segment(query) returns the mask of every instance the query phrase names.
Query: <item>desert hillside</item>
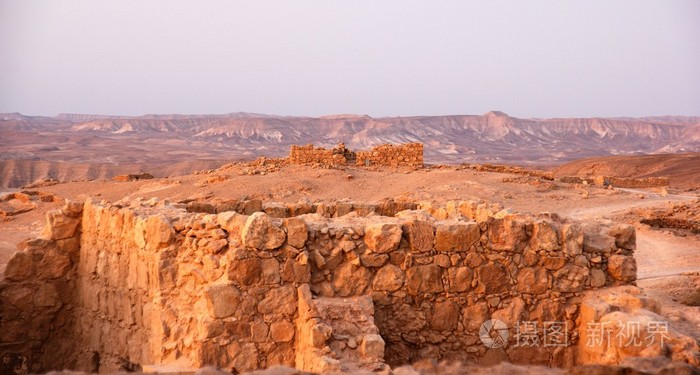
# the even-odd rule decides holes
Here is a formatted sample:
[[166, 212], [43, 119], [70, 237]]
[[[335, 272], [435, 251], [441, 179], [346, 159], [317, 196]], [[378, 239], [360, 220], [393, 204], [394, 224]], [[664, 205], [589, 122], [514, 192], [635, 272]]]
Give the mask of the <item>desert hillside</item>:
[[[484, 162], [550, 165], [586, 157], [661, 153], [700, 152], [700, 118], [696, 117], [521, 119], [495, 111], [482, 115], [373, 118], [368, 116], [340, 115], [317, 117], [288, 117], [241, 113], [221, 115], [149, 115], [138, 117], [117, 117], [90, 115], [64, 114], [53, 117], [32, 117], [14, 113], [0, 115], [0, 169], [3, 173], [2, 187], [15, 187], [43, 178], [78, 180], [107, 177], [124, 172], [136, 165], [157, 176], [163, 176], [162, 165], [168, 165], [170, 174], [185, 174], [190, 172], [193, 161], [222, 161], [252, 159], [258, 156], [285, 156], [293, 144], [314, 144], [327, 147], [343, 142], [353, 150], [367, 149], [383, 143], [420, 142], [424, 144], [425, 162], [430, 163]], [[22, 160], [22, 168], [15, 167], [16, 160]], [[77, 163], [75, 167], [61, 163]]]

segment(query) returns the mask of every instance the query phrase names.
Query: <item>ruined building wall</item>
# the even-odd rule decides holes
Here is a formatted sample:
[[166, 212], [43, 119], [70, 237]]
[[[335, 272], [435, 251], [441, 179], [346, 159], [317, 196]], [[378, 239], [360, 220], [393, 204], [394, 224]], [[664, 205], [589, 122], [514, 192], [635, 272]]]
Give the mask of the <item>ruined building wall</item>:
[[423, 167], [423, 145], [420, 143], [408, 143], [410, 144], [394, 145], [386, 144], [375, 147], [372, 150], [352, 152], [346, 149], [343, 144], [333, 149], [326, 149], [310, 145], [302, 146], [292, 145], [288, 159], [291, 164], [317, 164], [325, 166], [340, 166], [344, 165], [371, 166], [387, 166], [396, 167], [400, 166], [417, 167]]
[[[30, 247], [12, 257], [1, 287], [1, 350], [25, 353], [37, 369], [71, 368], [112, 372], [127, 364], [183, 363], [194, 368], [211, 364], [243, 371], [277, 364], [330, 366], [334, 355], [399, 365], [422, 358], [480, 360], [494, 354], [479, 342], [479, 325], [491, 317], [504, 321], [512, 331], [506, 351], [501, 352], [515, 362], [529, 361], [557, 365], [573, 364], [577, 314], [582, 291], [610, 285], [630, 283], [635, 280], [634, 230], [628, 226], [597, 227], [568, 222], [553, 215], [530, 216], [511, 214], [495, 206], [477, 202], [451, 202], [442, 207], [420, 202], [420, 210], [402, 211], [392, 217], [359, 215], [359, 211], [333, 219], [316, 213], [277, 220], [260, 211], [246, 216], [231, 211], [217, 214], [190, 213], [172, 206], [152, 207], [145, 204], [127, 207], [86, 202], [84, 206], [49, 214], [48, 233], [69, 223], [75, 230], [62, 229], [59, 236], [49, 234], [41, 253], [53, 261], [48, 269]], [[514, 326], [520, 320], [564, 322], [568, 347], [516, 348]], [[360, 327], [323, 325], [324, 317], [311, 314], [308, 305], [332, 315], [333, 306], [342, 306], [342, 298], [369, 298], [375, 307], [358, 309], [357, 314], [373, 314], [373, 323]], [[35, 322], [44, 328], [41, 335], [28, 334]], [[364, 332], [350, 337], [339, 332]]]
[[341, 153], [334, 153], [334, 149], [327, 149], [319, 147], [315, 147], [311, 144], [303, 146], [292, 145], [288, 159], [291, 164], [319, 164], [325, 166], [341, 166], [347, 164], [347, 159], [345, 155]]
[[356, 165], [361, 166], [390, 166], [394, 167], [398, 166], [419, 167], [423, 167], [423, 145], [420, 143], [408, 143], [410, 144], [396, 145], [385, 144], [375, 147], [370, 151], [360, 151], [356, 152]]

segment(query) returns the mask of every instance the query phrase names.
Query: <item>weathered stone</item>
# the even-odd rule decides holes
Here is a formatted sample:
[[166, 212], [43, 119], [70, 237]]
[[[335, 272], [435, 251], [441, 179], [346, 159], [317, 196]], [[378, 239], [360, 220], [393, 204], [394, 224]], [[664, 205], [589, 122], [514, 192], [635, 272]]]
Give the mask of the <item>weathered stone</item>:
[[411, 251], [416, 252], [427, 252], [433, 249], [435, 235], [433, 226], [429, 222], [420, 220], [414, 220], [403, 224], [403, 229], [407, 234]]
[[256, 212], [248, 217], [242, 231], [242, 241], [245, 246], [262, 250], [271, 250], [279, 248], [286, 241], [286, 235], [284, 231], [273, 224], [269, 217], [265, 214], [261, 212]]
[[398, 267], [392, 264], [388, 264], [378, 270], [375, 276], [373, 284], [373, 289], [379, 291], [388, 291], [392, 292], [397, 290], [402, 287], [405, 280], [404, 272]]
[[490, 263], [478, 268], [477, 272], [478, 276], [478, 282], [477, 291], [480, 293], [491, 294], [495, 294], [507, 292], [510, 287], [510, 276], [507, 269], [502, 265], [498, 263]]
[[224, 285], [215, 285], [210, 287], [205, 293], [209, 315], [215, 318], [224, 318], [233, 315], [241, 301], [241, 293], [235, 286], [223, 284]]
[[5, 279], [11, 281], [23, 281], [30, 277], [34, 271], [32, 265], [33, 264], [32, 257], [28, 252], [20, 251], [14, 254], [10, 259], [7, 264], [4, 274]]
[[488, 305], [482, 302], [468, 307], [464, 309], [462, 322], [465, 329], [466, 333], [475, 335], [479, 335], [479, 329], [482, 324], [490, 318]]
[[456, 329], [460, 314], [460, 306], [451, 301], [445, 301], [443, 302], [437, 302], [433, 304], [432, 315], [430, 326], [433, 330], [442, 331], [452, 331]]
[[523, 268], [518, 272], [516, 290], [523, 293], [536, 294], [540, 294], [545, 293], [548, 289], [548, 273], [545, 269], [539, 268]]
[[205, 251], [210, 254], [218, 254], [224, 250], [228, 247], [228, 241], [225, 239], [214, 239], [216, 240], [211, 240], [207, 242], [206, 248]]
[[[278, 365], [282, 366], [293, 367], [295, 364], [295, 352], [293, 343], [278, 343], [275, 347], [267, 356], [267, 366], [274, 366]], [[289, 375], [293, 374], [290, 371]]]
[[582, 253], [584, 237], [583, 230], [580, 225], [576, 224], [567, 224], [562, 227], [562, 247], [565, 254], [573, 257]]
[[259, 258], [252, 257], [254, 258], [242, 259], [232, 259], [229, 264], [229, 269], [228, 276], [229, 280], [233, 281], [239, 284], [248, 286], [256, 284], [261, 281], [262, 271], [261, 262]]
[[305, 221], [299, 218], [288, 218], [283, 221], [283, 226], [287, 232], [287, 242], [289, 245], [299, 249], [303, 248], [308, 238], [308, 231], [307, 226]]
[[51, 211], [46, 214], [46, 224], [41, 237], [52, 240], [66, 239], [74, 236], [80, 223], [79, 219], [64, 215], [63, 212], [57, 210], [55, 211]]
[[298, 261], [289, 257], [285, 262], [282, 268], [281, 279], [288, 282], [303, 283], [309, 282], [311, 279], [311, 267], [308, 263], [302, 264]]
[[556, 286], [560, 292], [577, 292], [582, 290], [588, 280], [589, 274], [589, 269], [585, 267], [574, 265], [568, 265], [559, 270], [554, 273], [554, 277], [556, 281]]
[[251, 215], [254, 213], [263, 211], [262, 206], [262, 201], [258, 199], [251, 199], [253, 200], [248, 200], [244, 202], [243, 201], [243, 205], [242, 209], [244, 214], [247, 215]]
[[567, 262], [567, 258], [563, 257], [545, 257], [542, 259], [543, 263], [542, 263], [545, 268], [549, 270], [558, 270], [562, 268]]
[[263, 210], [268, 216], [276, 218], [285, 218], [289, 216], [288, 210], [287, 206], [281, 203], [275, 202], [266, 203], [263, 207]]
[[258, 351], [254, 343], [248, 343], [241, 345], [235, 342], [235, 345], [229, 345], [228, 350], [229, 355], [232, 359], [232, 366], [235, 372], [241, 373], [257, 369], [259, 365], [258, 358]]
[[533, 233], [530, 242], [532, 249], [551, 251], [557, 250], [561, 247], [560, 242], [560, 234], [559, 230], [554, 223], [546, 221], [534, 222], [533, 229]]
[[363, 337], [361, 343], [359, 347], [360, 354], [365, 358], [370, 359], [379, 360], [384, 358], [385, 343], [381, 336], [377, 334], [368, 334]]
[[508, 215], [502, 218], [490, 218], [488, 221], [488, 235], [490, 248], [496, 251], [508, 251], [521, 252], [527, 243], [526, 225], [524, 221], [512, 215]]
[[442, 272], [439, 266], [435, 265], [426, 265], [422, 266], [415, 266], [406, 270], [408, 294], [417, 295], [421, 293], [438, 293], [443, 292], [442, 276]]
[[54, 279], [65, 276], [71, 266], [70, 258], [66, 255], [60, 254], [54, 247], [45, 252], [43, 257], [37, 268], [37, 271], [40, 276], [47, 279]]
[[447, 222], [438, 224], [435, 237], [435, 250], [448, 252], [449, 251], [466, 251], [479, 240], [480, 232], [478, 225], [474, 222]]
[[152, 250], [160, 249], [168, 246], [174, 237], [174, 231], [169, 219], [160, 214], [149, 216], [145, 221], [145, 230], [144, 237], [146, 241], [146, 245]]
[[614, 279], [620, 281], [627, 282], [636, 280], [637, 272], [636, 260], [633, 256], [613, 255], [608, 258], [608, 274]]
[[367, 247], [370, 250], [377, 253], [388, 253], [397, 249], [401, 241], [402, 233], [401, 227], [397, 224], [380, 223], [376, 224], [370, 224], [365, 229], [365, 233], [364, 240]]
[[372, 272], [368, 269], [354, 264], [350, 262], [346, 262], [333, 271], [332, 285], [337, 295], [341, 297], [356, 296], [364, 294], [371, 282]]
[[601, 270], [596, 268], [592, 268], [590, 273], [591, 279], [591, 287], [595, 288], [604, 286], [606, 283], [606, 277], [605, 273]]
[[467, 267], [452, 267], [447, 269], [448, 283], [447, 291], [451, 293], [465, 292], [469, 289], [473, 278], [473, 273], [471, 269]]
[[281, 287], [272, 289], [265, 294], [265, 298], [257, 305], [258, 312], [262, 314], [277, 314], [285, 316], [292, 316], [296, 310], [296, 289], [290, 285], [286, 285]]
[[586, 228], [588, 229], [584, 232], [583, 249], [584, 251], [590, 253], [609, 253], [615, 251], [615, 238], [607, 235], [606, 233], [601, 233], [600, 231], [601, 229], [596, 227]]
[[608, 232], [608, 234], [614, 237], [616, 246], [623, 249], [630, 250], [634, 250], [636, 247], [636, 232], [634, 227], [630, 225], [626, 224], [616, 224], [611, 226]]
[[377, 268], [383, 266], [389, 258], [389, 254], [379, 254], [371, 252], [367, 252], [364, 254], [360, 255], [360, 259], [361, 263], [364, 267], [370, 267]]
[[494, 311], [492, 315], [492, 319], [500, 320], [505, 323], [507, 327], [515, 327], [519, 321], [523, 321], [526, 311], [525, 307], [525, 303], [522, 298], [516, 297], [511, 299], [508, 306], [498, 310]]
[[276, 342], [288, 342], [292, 340], [294, 336], [295, 332], [294, 325], [290, 322], [285, 320], [283, 321], [273, 322], [270, 326], [270, 337]]
[[268, 338], [269, 331], [269, 327], [264, 321], [260, 320], [255, 320], [250, 326], [250, 335], [253, 342], [266, 342]]
[[237, 247], [241, 245], [241, 235], [243, 227], [244, 227], [248, 217], [237, 213], [232, 211], [228, 211], [217, 214], [216, 221], [222, 228], [228, 232], [228, 239], [232, 247]]

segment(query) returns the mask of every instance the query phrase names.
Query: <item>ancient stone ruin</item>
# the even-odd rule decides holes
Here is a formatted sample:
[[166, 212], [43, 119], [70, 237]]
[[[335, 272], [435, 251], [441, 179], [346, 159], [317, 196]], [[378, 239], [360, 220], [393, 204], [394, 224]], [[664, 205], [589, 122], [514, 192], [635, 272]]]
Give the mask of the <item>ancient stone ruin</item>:
[[394, 145], [386, 144], [375, 147], [369, 151], [358, 151], [354, 152], [348, 149], [342, 143], [332, 149], [327, 149], [310, 145], [302, 146], [292, 145], [288, 159], [291, 164], [316, 164], [324, 166], [343, 166], [347, 165], [366, 166], [373, 166], [410, 167], [414, 168], [423, 166], [423, 145], [419, 143], [412, 143], [400, 145]]
[[[208, 365], [243, 371], [283, 364], [307, 371], [377, 370], [426, 358], [466, 360], [487, 363], [503, 359], [513, 362], [565, 366], [588, 362], [603, 355], [581, 344], [586, 322], [605, 319], [615, 302], [584, 304], [584, 292], [609, 286], [634, 284], [636, 277], [634, 228], [626, 225], [601, 226], [570, 221], [551, 214], [535, 215], [514, 214], [495, 205], [472, 201], [450, 202], [443, 207], [421, 202], [405, 205], [388, 202], [375, 205], [347, 203], [340, 205], [313, 204], [287, 212], [283, 220], [258, 211], [246, 215], [233, 211], [212, 214], [189, 212], [181, 205], [143, 203], [117, 204], [88, 202], [67, 204], [62, 210], [49, 212], [43, 236], [25, 242], [9, 262], [0, 289], [0, 353], [25, 357], [31, 372], [63, 368], [104, 372], [158, 365], [196, 368]], [[519, 346], [516, 330], [521, 321], [560, 325], [557, 346]], [[484, 337], [482, 323], [490, 319], [502, 321], [512, 333], [498, 346]], [[673, 342], [682, 344], [660, 350], [682, 357], [693, 346], [676, 334]]]

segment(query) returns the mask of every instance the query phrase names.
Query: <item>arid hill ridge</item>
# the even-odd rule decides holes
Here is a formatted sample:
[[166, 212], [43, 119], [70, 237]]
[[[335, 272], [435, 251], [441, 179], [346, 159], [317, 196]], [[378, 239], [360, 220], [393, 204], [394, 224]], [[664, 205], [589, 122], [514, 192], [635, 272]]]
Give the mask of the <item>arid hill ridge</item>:
[[[351, 149], [367, 149], [382, 143], [422, 142], [425, 146], [425, 160], [429, 163], [487, 162], [548, 165], [595, 156], [690, 152], [700, 151], [700, 117], [597, 118], [521, 119], [495, 111], [482, 115], [424, 116], [375, 118], [359, 115], [338, 115], [318, 117], [295, 117], [240, 113], [217, 115], [148, 115], [136, 117], [71, 114], [61, 114], [54, 117], [27, 116], [16, 113], [0, 114], [0, 164], [10, 160], [38, 160], [54, 163], [75, 163], [112, 165], [139, 164], [145, 169], [160, 163], [179, 163], [205, 160], [209, 162], [248, 159], [263, 155], [274, 157], [287, 155], [291, 144], [314, 144], [327, 147], [343, 142]], [[2, 184], [8, 186], [30, 182], [26, 180], [52, 176], [33, 175], [17, 178], [12, 169], [5, 165]]]

